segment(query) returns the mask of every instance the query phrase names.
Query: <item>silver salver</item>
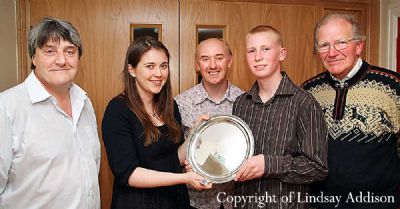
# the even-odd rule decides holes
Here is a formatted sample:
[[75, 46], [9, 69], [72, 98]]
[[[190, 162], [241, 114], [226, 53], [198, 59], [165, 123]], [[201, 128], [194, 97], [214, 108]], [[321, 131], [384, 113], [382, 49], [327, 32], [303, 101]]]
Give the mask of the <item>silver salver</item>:
[[213, 183], [224, 183], [232, 180], [242, 164], [250, 157], [253, 155], [254, 149], [254, 140], [253, 135], [248, 125], [241, 119], [235, 116], [229, 115], [222, 115], [213, 117], [197, 126], [191, 131], [188, 140], [190, 140], [187, 149], [187, 158], [194, 171], [207, 178]]

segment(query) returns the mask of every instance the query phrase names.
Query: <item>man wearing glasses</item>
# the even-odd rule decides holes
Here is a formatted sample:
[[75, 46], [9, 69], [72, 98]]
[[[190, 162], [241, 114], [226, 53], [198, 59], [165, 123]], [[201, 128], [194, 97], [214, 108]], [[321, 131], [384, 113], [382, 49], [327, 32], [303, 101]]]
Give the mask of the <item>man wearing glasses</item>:
[[303, 88], [309, 91], [315, 97], [322, 107], [329, 130], [328, 159], [329, 174], [327, 179], [312, 186], [311, 193], [315, 196], [340, 196], [340, 204], [319, 203], [315, 204], [315, 208], [354, 208], [395, 209], [400, 207], [400, 160], [398, 150], [400, 131], [400, 75], [396, 72], [371, 65], [361, 59], [364, 42], [364, 37], [360, 33], [360, 28], [353, 16], [346, 14], [329, 14], [321, 19], [316, 25], [314, 33], [315, 43], [315, 48], [318, 53], [324, 67], [327, 71], [315, 76], [304, 83]]

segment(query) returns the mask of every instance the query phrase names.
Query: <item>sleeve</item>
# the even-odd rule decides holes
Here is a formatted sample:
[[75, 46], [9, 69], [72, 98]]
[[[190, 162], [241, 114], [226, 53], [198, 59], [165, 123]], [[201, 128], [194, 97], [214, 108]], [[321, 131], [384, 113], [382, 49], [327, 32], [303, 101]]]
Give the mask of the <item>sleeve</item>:
[[[11, 166], [12, 160], [12, 129], [11, 122], [8, 118], [7, 116], [5, 107], [3, 103], [0, 103], [0, 193], [1, 195], [4, 191], [8, 181], [8, 176], [9, 170]], [[2, 199], [1, 197], [0, 195], [0, 199]]]
[[114, 176], [115, 182], [123, 186], [128, 186], [129, 178], [133, 172], [139, 165], [139, 154], [138, 145], [134, 141], [136, 137], [144, 133], [136, 133], [132, 123], [134, 114], [129, 111], [131, 111], [125, 103], [125, 101], [121, 101], [114, 99], [108, 105], [104, 114], [102, 125], [102, 135], [108, 159], [109, 164]]
[[90, 113], [91, 121], [92, 127], [93, 125], [94, 132], [97, 138], [98, 143], [97, 144], [94, 149], [96, 149], [95, 152], [96, 153], [98, 153], [95, 160], [97, 168], [97, 172], [98, 174], [100, 170], [101, 160], [101, 147], [99, 139], [97, 122], [96, 117], [95, 111], [94, 110], [93, 105], [89, 97], [88, 99], [87, 97], [88, 109]]
[[[400, 156], [400, 88], [397, 88], [396, 93], [395, 101], [397, 110], [396, 112], [397, 117], [397, 121], [393, 122], [396, 124], [397, 124], [397, 148], [399, 158]], [[400, 83], [400, 74], [398, 73], [396, 73], [396, 79], [397, 83]]]
[[397, 97], [396, 97], [398, 102], [397, 105], [397, 123], [399, 127], [397, 134], [397, 148], [399, 158], [400, 156], [400, 90], [396, 91], [398, 92]]
[[309, 97], [304, 100], [300, 106], [299, 113], [296, 124], [296, 134], [299, 140], [298, 148], [299, 150], [297, 155], [272, 156], [267, 154], [265, 157], [265, 177], [277, 177], [284, 182], [295, 184], [303, 184], [323, 180], [328, 175], [327, 160], [327, 149], [328, 144], [327, 137], [327, 129], [322, 111], [318, 103], [313, 98]]
[[[397, 133], [397, 153], [400, 158], [400, 91], [398, 88], [397, 90], [396, 98], [397, 102], [396, 104], [397, 110], [396, 112], [397, 116], [397, 122], [394, 123], [397, 123], [397, 128], [398, 126]], [[400, 78], [399, 79], [400, 81]]]
[[240, 96], [238, 96], [233, 103], [232, 108], [232, 115], [238, 116], [237, 115], [237, 111], [238, 101], [240, 98]]

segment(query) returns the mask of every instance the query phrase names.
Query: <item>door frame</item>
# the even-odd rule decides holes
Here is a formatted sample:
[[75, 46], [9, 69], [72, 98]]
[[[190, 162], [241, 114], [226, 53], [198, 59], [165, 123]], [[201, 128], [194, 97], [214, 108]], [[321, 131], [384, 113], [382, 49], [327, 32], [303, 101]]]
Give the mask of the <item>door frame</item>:
[[27, 52], [28, 48], [28, 42], [27, 44], [28, 35], [30, 28], [30, 0], [16, 0], [16, 13], [17, 19], [16, 17], [17, 29], [17, 55], [18, 77], [18, 84], [24, 81], [31, 71], [30, 68], [31, 63], [30, 58]]
[[396, 7], [390, 8], [389, 9], [388, 14], [389, 18], [388, 29], [389, 29], [388, 34], [388, 40], [387, 44], [388, 48], [388, 53], [387, 60], [389, 65], [388, 66], [389, 69], [396, 70], [397, 64], [396, 66], [397, 60], [397, 50], [396, 52], [397, 46], [397, 38], [399, 33], [398, 28], [398, 20], [400, 16], [400, 2]]
[[400, 2], [397, 0], [389, 0], [387, 1], [381, 1], [381, 20], [380, 35], [381, 39], [380, 48], [380, 54], [379, 65], [392, 70], [396, 70], [396, 45], [397, 43], [396, 38], [399, 32], [397, 29], [398, 19], [400, 16]]

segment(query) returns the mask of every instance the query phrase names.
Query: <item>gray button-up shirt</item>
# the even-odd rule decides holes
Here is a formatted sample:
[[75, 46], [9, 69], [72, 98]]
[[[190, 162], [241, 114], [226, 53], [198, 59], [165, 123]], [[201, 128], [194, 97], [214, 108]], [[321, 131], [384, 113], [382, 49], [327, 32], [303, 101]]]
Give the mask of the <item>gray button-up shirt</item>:
[[[192, 128], [200, 115], [206, 114], [212, 117], [212, 116], [232, 114], [232, 109], [233, 103], [238, 96], [242, 94], [242, 90], [228, 82], [228, 87], [221, 101], [214, 101], [211, 99], [201, 83], [175, 97], [178, 104], [180, 113], [182, 118], [182, 124], [185, 130], [185, 135], [187, 135], [188, 131]], [[233, 182], [222, 184], [214, 184], [212, 190], [197, 191], [193, 190], [189, 190], [190, 200], [192, 206], [201, 209], [218, 209], [220, 204], [217, 199], [218, 192], [225, 192], [228, 194], [232, 194], [233, 190]], [[227, 209], [232, 208], [231, 204], [225, 202], [224, 207]]]

